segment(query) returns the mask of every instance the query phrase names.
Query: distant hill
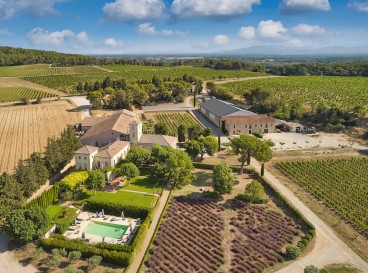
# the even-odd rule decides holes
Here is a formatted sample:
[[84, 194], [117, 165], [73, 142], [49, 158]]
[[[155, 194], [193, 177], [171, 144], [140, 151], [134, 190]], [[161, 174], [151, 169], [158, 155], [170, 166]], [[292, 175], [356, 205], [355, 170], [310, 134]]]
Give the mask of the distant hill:
[[99, 59], [93, 57], [74, 54], [68, 54], [51, 51], [38, 50], [30, 49], [16, 48], [4, 46], [0, 46], [0, 66], [26, 65], [29, 64], [37, 64], [41, 63], [52, 64], [58, 66], [88, 65], [99, 64]]
[[226, 54], [253, 55], [299, 55], [314, 55], [316, 56], [321, 55], [325, 56], [338, 55], [342, 55], [346, 56], [351, 55], [368, 55], [368, 47], [341, 47], [337, 46], [317, 48], [306, 48], [290, 47], [279, 45], [260, 45], [258, 46], [254, 46], [232, 50], [221, 53]]

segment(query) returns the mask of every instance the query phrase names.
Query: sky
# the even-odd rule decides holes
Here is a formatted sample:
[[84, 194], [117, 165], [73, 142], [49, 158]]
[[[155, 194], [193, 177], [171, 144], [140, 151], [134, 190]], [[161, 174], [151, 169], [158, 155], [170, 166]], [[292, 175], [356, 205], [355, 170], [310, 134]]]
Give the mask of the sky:
[[18, 47], [51, 50], [71, 53], [92, 54], [203, 53], [225, 52], [241, 48], [265, 46], [290, 48], [300, 51], [325, 47], [368, 47], [368, 0], [107, 0], [0, 0], [0, 45]]

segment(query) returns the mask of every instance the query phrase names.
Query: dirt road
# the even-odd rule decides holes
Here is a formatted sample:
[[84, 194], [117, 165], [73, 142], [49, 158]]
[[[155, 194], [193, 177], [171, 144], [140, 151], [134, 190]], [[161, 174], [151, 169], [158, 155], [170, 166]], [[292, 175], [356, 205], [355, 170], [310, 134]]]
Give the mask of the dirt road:
[[155, 213], [150, 226], [147, 232], [143, 241], [139, 247], [134, 258], [132, 263], [127, 270], [126, 273], [137, 273], [141, 263], [145, 255], [146, 251], [149, 246], [154, 233], [160, 219], [162, 211], [164, 210], [165, 206], [170, 194], [170, 189], [166, 188], [162, 194], [161, 198], [159, 200], [159, 204], [157, 204]]
[[[326, 224], [301, 201], [285, 186], [274, 176], [266, 170], [264, 177], [290, 201], [316, 228], [316, 236], [315, 245], [312, 251], [305, 256], [301, 258], [282, 269], [277, 271], [277, 273], [303, 273], [304, 267], [308, 265], [314, 265], [318, 267], [322, 267], [334, 263], [348, 263], [358, 268], [364, 273], [368, 273], [368, 264], [361, 258], [335, 234], [331, 228]], [[251, 165], [255, 170], [260, 171], [261, 165], [256, 160], [252, 159]]]
[[3, 273], [26, 273], [24, 272], [30, 273], [34, 273], [39, 272], [37, 269], [30, 265], [24, 265], [17, 261], [15, 257], [13, 257], [12, 253], [8, 250], [9, 238], [8, 236], [4, 234], [0, 234], [0, 272]]

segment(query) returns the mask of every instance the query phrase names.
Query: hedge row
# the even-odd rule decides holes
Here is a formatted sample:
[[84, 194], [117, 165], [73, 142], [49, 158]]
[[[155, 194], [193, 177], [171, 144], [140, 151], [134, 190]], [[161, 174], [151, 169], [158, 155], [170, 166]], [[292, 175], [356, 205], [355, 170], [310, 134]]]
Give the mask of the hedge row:
[[117, 216], [121, 216], [122, 211], [124, 212], [124, 216], [132, 218], [139, 218], [143, 221], [148, 215], [150, 211], [150, 209], [149, 208], [145, 208], [134, 206], [117, 204], [117, 203], [106, 202], [87, 200], [85, 206], [84, 204], [84, 209], [86, 209], [93, 212], [96, 211], [100, 211], [104, 209], [105, 214]]
[[247, 202], [250, 202], [256, 204], [263, 204], [268, 202], [268, 199], [264, 198], [254, 198], [248, 195], [244, 194], [238, 194], [236, 197], [236, 199]]
[[28, 208], [38, 207], [45, 208], [45, 209], [51, 205], [57, 198], [58, 200], [58, 195], [60, 191], [60, 183], [57, 182], [48, 190], [42, 193], [42, 195], [34, 199], [30, 202], [27, 205]]
[[[213, 170], [214, 166], [216, 166], [217, 165], [203, 163], [197, 162], [193, 162], [193, 167], [198, 169]], [[233, 172], [239, 172], [240, 168], [241, 167], [230, 166]], [[243, 172], [246, 173], [252, 173], [249, 169], [245, 169], [244, 167]]]
[[[130, 253], [134, 251], [133, 250], [132, 246], [122, 245], [116, 245], [103, 242], [101, 242], [94, 245], [95, 246], [100, 249], [103, 249], [117, 251]], [[65, 241], [78, 242], [76, 243], [87, 244], [85, 243], [79, 239], [69, 239], [59, 234], [54, 234], [52, 237], [52, 238]]]
[[62, 239], [51, 237], [47, 239], [40, 239], [40, 243], [44, 249], [49, 250], [56, 248], [64, 248], [68, 251], [81, 251], [83, 257], [88, 258], [94, 255], [98, 255], [102, 257], [104, 262], [107, 262], [123, 266], [125, 267], [129, 265], [131, 261], [131, 253], [124, 252], [112, 250], [98, 248], [98, 247], [94, 245], [90, 245], [83, 242], [79, 242], [75, 240]]

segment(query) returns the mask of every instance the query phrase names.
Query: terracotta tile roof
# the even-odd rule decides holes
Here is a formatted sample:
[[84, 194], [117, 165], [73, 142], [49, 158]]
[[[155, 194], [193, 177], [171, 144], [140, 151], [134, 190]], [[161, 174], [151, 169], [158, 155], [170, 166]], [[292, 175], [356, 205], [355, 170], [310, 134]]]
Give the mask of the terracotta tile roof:
[[259, 123], [276, 123], [276, 119], [269, 117], [266, 115], [245, 115], [241, 116], [226, 116], [222, 118], [222, 119], [227, 121], [232, 124], [245, 124], [250, 123], [254, 124]]
[[134, 117], [125, 113], [121, 113], [112, 116], [105, 120], [93, 126], [83, 135], [81, 139], [86, 139], [94, 136], [99, 135], [105, 132], [112, 130], [119, 132], [123, 134], [127, 134], [129, 131], [129, 124], [133, 121]]
[[102, 122], [109, 118], [107, 117], [86, 117], [81, 123], [83, 127], [91, 127], [101, 122]]
[[98, 157], [112, 158], [121, 151], [121, 150], [130, 145], [130, 142], [122, 141], [118, 140], [103, 147], [101, 147], [96, 155]]
[[175, 137], [164, 135], [146, 134], [142, 134], [142, 136], [139, 142], [139, 144], [156, 144], [162, 146], [172, 146], [177, 143], [177, 138]]
[[97, 147], [89, 146], [90, 145], [86, 145], [84, 146], [76, 151], [75, 150], [75, 154], [91, 154], [97, 151], [98, 149]]

